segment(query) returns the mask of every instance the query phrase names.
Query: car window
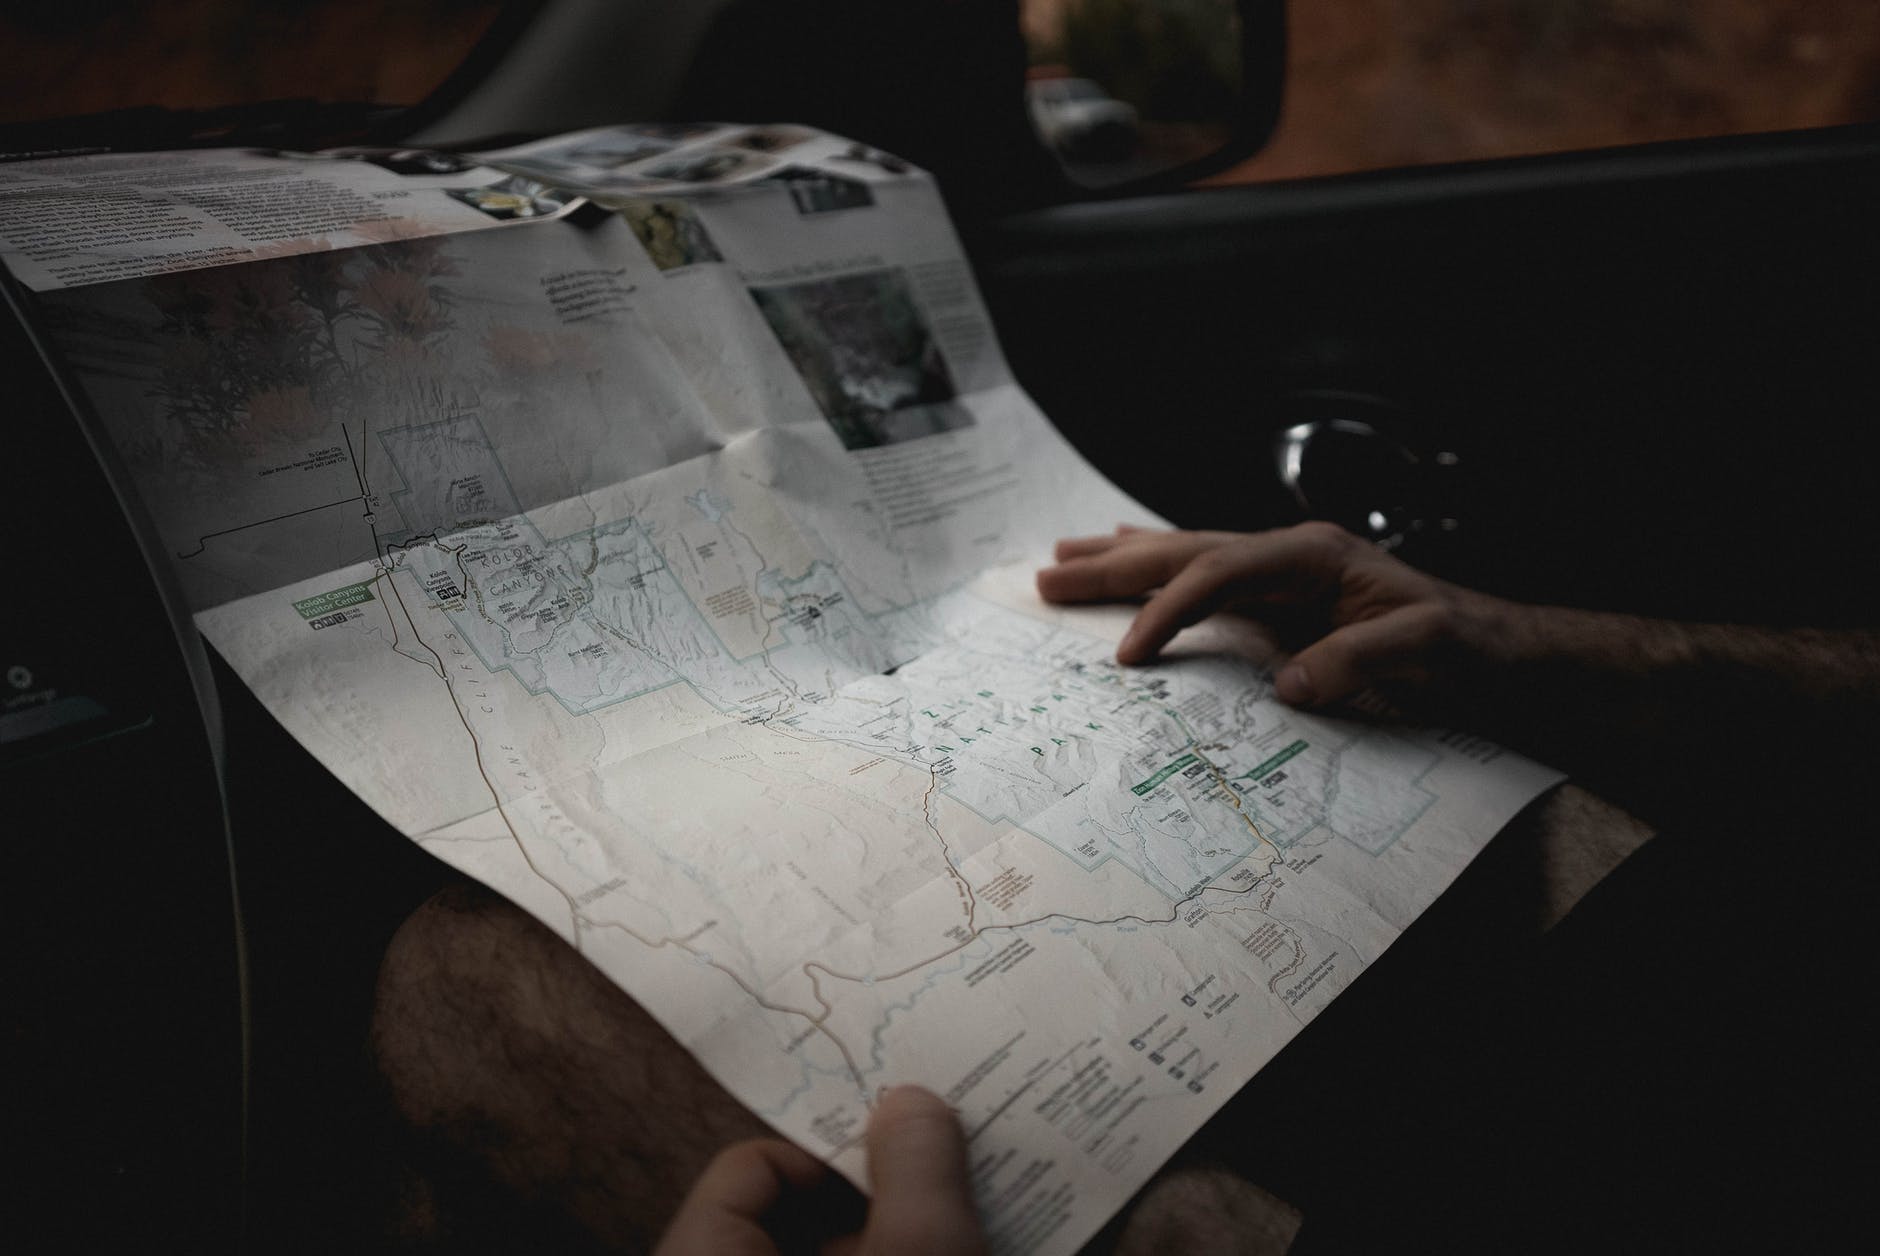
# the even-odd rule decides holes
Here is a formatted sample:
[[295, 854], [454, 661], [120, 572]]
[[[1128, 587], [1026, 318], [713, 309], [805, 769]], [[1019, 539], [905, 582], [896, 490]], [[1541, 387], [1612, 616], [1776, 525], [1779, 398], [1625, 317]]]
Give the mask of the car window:
[[[1880, 3], [1860, 0], [1289, 0], [1286, 94], [1277, 130], [1263, 152], [1209, 182], [1272, 180], [1689, 138], [1880, 120]], [[15, 0], [0, 7], [0, 126], [152, 105], [199, 110], [290, 98], [411, 104], [424, 99], [453, 72], [502, 13], [536, 6], [493, 0], [167, 0]], [[1015, 11], [1029, 51], [1027, 101], [1030, 127], [1079, 183], [1103, 187], [1209, 154], [1225, 142], [1239, 82], [1237, 0], [1002, 0], [1009, 7], [930, 4], [933, 12], [978, 8], [994, 24]], [[961, 60], [956, 43], [935, 38], [932, 55]], [[805, 10], [833, 7], [795, 0]]]
[[1027, 53], [1027, 93], [1037, 137], [1074, 183], [1093, 188], [1110, 186], [1173, 168], [1218, 150], [1229, 139], [1241, 80], [1239, 7], [1236, 0], [1019, 0], [1019, 18]]
[[1784, 4], [1761, 0], [1290, 0], [1286, 94], [1280, 124], [1265, 150], [1215, 181], [1248, 182], [1880, 120], [1880, 5], [1870, 0], [1816, 0]]
[[151, 106], [182, 110], [202, 110], [297, 98], [407, 105], [423, 100], [459, 66], [505, 6], [497, 0], [306, 0], [266, 5], [247, 0], [90, 0], [79, 5], [49, 0], [11, 0], [0, 7], [0, 124], [25, 123]]
[[[1250, 182], [1880, 120], [1880, 5], [1871, 0], [1424, 0], [1288, 0], [1287, 75], [1279, 125], [1263, 152], [1208, 182]], [[1137, 109], [1134, 140], [1090, 143], [1091, 121], [1033, 117], [1043, 139], [1079, 183], [1105, 184], [1105, 162], [1121, 178], [1219, 145], [1238, 85], [1233, 0], [1022, 0], [1022, 21], [1035, 78], [1070, 76]]]

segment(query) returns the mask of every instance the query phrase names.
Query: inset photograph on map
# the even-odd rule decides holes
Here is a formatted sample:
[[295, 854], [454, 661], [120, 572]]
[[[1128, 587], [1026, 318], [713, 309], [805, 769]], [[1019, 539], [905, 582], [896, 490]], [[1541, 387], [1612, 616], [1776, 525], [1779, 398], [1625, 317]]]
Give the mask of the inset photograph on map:
[[493, 218], [509, 220], [552, 216], [568, 206], [575, 196], [530, 179], [513, 176], [485, 187], [445, 189], [448, 195], [477, 209]]
[[798, 212], [805, 215], [874, 206], [875, 200], [872, 190], [863, 182], [808, 168], [791, 166], [766, 177], [763, 182], [779, 182], [787, 188]]
[[610, 170], [634, 161], [659, 155], [673, 147], [673, 141], [662, 138], [637, 134], [615, 133], [592, 142], [569, 149], [556, 155], [571, 164], [585, 167]]
[[655, 265], [665, 271], [701, 263], [723, 261], [722, 257], [701, 220], [689, 204], [676, 200], [629, 201], [619, 211]]
[[475, 168], [480, 164], [477, 160], [459, 154], [429, 149], [400, 149], [356, 147], [330, 151], [331, 155], [350, 160], [362, 161], [402, 176], [432, 176], [462, 173]]
[[845, 449], [855, 450], [893, 444], [973, 425], [973, 415], [958, 401], [954, 382], [902, 270], [896, 268], [792, 285], [751, 288], [751, 294]]
[[834, 155], [831, 160], [846, 162], [877, 169], [889, 175], [906, 175], [914, 169], [909, 163], [893, 155], [860, 143], [852, 143], [847, 149]]
[[706, 151], [682, 154], [634, 172], [637, 177], [691, 183], [711, 183], [749, 173], [768, 164], [768, 160], [750, 152], [721, 150]]

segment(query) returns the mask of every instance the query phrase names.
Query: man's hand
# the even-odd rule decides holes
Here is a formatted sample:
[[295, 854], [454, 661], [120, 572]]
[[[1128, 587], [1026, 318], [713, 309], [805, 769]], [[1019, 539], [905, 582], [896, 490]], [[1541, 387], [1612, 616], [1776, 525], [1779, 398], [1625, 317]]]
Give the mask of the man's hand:
[[1135, 665], [1152, 659], [1180, 630], [1222, 610], [1239, 611], [1306, 640], [1275, 681], [1279, 698], [1300, 707], [1335, 702], [1375, 684], [1399, 681], [1421, 689], [1437, 674], [1470, 671], [1498, 652], [1519, 611], [1509, 603], [1429, 577], [1334, 525], [1315, 522], [1264, 533], [1168, 532], [1121, 527], [1115, 535], [1062, 540], [1056, 547], [1057, 564], [1037, 573], [1038, 592], [1050, 602], [1071, 602], [1149, 597], [1117, 649], [1118, 662]]
[[951, 1109], [931, 1092], [905, 1085], [888, 1091], [877, 1103], [865, 1134], [873, 1196], [858, 1234], [842, 1223], [844, 1212], [827, 1166], [797, 1147], [779, 1140], [756, 1140], [735, 1144], [717, 1156], [690, 1192], [656, 1250], [658, 1256], [774, 1256], [780, 1250], [775, 1233], [786, 1213], [813, 1210], [823, 1195], [821, 1215], [807, 1218], [822, 1251], [860, 1256], [977, 1256], [985, 1250], [983, 1233], [972, 1205], [963, 1132]]

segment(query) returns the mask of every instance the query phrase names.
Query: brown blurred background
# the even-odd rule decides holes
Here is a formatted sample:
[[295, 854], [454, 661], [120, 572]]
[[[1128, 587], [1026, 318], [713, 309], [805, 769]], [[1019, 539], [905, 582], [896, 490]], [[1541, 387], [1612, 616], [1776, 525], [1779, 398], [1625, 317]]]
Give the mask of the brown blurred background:
[[1284, 117], [1268, 149], [1226, 179], [1267, 179], [1880, 119], [1880, 5], [1871, 0], [1294, 0], [1288, 7], [1292, 43]]
[[421, 100], [456, 67], [503, 6], [490, 0], [9, 0], [0, 7], [0, 64], [6, 86], [0, 104], [0, 123], [32, 121], [149, 105], [187, 110], [299, 97], [406, 104]]
[[[1267, 151], [1215, 181], [1247, 181], [1880, 119], [1880, 4], [1873, 0], [1292, 0], [1288, 87], [1282, 123]], [[503, 7], [488, 0], [279, 0], [264, 4], [214, 0], [13, 0], [0, 15], [0, 67], [7, 85], [0, 124], [147, 105], [193, 108], [294, 97], [408, 103], [422, 99], [459, 64]], [[1029, 6], [1053, 9], [1079, 0], [1027, 0]]]

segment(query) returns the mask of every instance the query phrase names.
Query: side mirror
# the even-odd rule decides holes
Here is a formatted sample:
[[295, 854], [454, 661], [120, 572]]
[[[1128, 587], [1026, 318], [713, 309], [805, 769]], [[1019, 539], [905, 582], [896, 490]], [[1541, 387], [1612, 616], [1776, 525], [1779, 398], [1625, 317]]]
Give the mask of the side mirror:
[[1268, 139], [1278, 119], [1285, 64], [1285, 0], [1022, 0], [1020, 19], [1027, 49], [1026, 109], [1036, 137], [1071, 185], [1088, 192], [1135, 192], [1187, 182], [1218, 171], [1256, 152]]

